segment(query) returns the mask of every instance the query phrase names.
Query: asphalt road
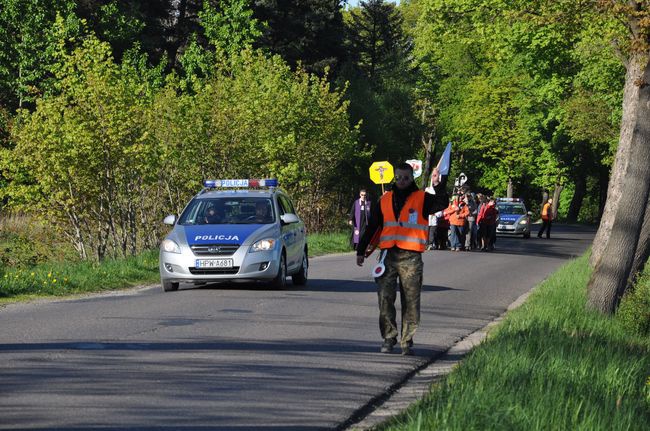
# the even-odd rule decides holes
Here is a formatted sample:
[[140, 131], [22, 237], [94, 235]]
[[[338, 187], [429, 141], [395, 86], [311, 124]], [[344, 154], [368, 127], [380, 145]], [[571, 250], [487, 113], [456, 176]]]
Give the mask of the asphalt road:
[[0, 429], [38, 429], [303, 430], [336, 429], [386, 389], [449, 348], [454, 343], [500, 315], [510, 303], [540, 282], [567, 260], [584, 252], [593, 238], [594, 230], [578, 227], [555, 226], [552, 240], [499, 237], [495, 253], [426, 251], [421, 326], [415, 338], [416, 357], [381, 354], [375, 285], [370, 275], [372, 257], [359, 269], [352, 253], [311, 259], [309, 285], [279, 292], [252, 285], [189, 287], [165, 294], [158, 286], [76, 299], [10, 305], [0, 309]]

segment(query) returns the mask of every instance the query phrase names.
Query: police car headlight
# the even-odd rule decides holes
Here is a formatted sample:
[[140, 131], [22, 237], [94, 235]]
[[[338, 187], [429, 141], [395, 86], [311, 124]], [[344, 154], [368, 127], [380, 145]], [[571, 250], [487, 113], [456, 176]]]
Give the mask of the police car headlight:
[[525, 225], [529, 222], [525, 219], [523, 219], [519, 221], [519, 224]]
[[267, 238], [258, 241], [254, 243], [251, 247], [251, 252], [263, 251], [272, 250], [275, 246], [276, 240], [271, 238]]
[[181, 252], [180, 248], [178, 244], [172, 240], [168, 239], [166, 239], [162, 242], [161, 246], [162, 250], [166, 252], [174, 253], [178, 253], [180, 254]]

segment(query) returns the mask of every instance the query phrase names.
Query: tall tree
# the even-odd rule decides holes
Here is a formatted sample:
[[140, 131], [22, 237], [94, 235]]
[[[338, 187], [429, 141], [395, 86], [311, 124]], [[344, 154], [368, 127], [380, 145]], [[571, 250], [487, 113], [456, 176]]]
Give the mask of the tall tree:
[[256, 46], [267, 49], [274, 54], [278, 54], [294, 68], [299, 62], [307, 71], [322, 74], [327, 67], [333, 70], [338, 68], [344, 54], [342, 46], [344, 29], [341, 11], [343, 0], [253, 0], [254, 17], [262, 23], [266, 23], [263, 33]]
[[[627, 68], [623, 101], [623, 112], [619, 142], [609, 187], [607, 205], [592, 249], [593, 272], [587, 287], [589, 307], [607, 314], [613, 314], [629, 285], [641, 234], [648, 213], [646, 209], [650, 195], [650, 113], [650, 1], [622, 1], [610, 0], [601, 2], [607, 13], [615, 14], [625, 20], [630, 33], [629, 50], [625, 63]], [[646, 250], [640, 250], [639, 255], [647, 260]], [[637, 268], [646, 262], [637, 262]]]
[[360, 7], [351, 11], [351, 21], [346, 32], [348, 53], [350, 60], [371, 80], [378, 78], [383, 74], [394, 72], [398, 66], [408, 61], [409, 51], [409, 44], [403, 28], [403, 18], [394, 4], [381, 0], [360, 1]]
[[348, 93], [350, 101], [350, 115], [353, 123], [361, 122], [360, 128], [362, 139], [361, 145], [369, 144], [373, 149], [375, 160], [389, 160], [396, 163], [416, 156], [419, 149], [421, 126], [418, 113], [415, 107], [415, 88], [417, 72], [410, 63], [410, 40], [405, 32], [400, 11], [393, 4], [378, 0], [374, 0], [367, 2], [361, 2], [358, 8], [350, 9], [345, 15], [347, 60], [339, 78], [350, 82]]

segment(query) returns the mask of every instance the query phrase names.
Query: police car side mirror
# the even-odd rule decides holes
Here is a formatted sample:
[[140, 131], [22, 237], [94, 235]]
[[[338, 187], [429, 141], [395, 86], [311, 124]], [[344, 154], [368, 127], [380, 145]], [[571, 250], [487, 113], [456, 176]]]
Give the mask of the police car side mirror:
[[295, 223], [299, 222], [299, 219], [295, 214], [289, 213], [285, 214], [284, 214], [280, 217], [283, 224], [288, 224]]
[[163, 223], [167, 225], [174, 225], [176, 220], [176, 216], [174, 215], [169, 215], [164, 218]]
[[530, 211], [529, 211], [526, 213], [530, 216], [531, 216], [534, 214]]

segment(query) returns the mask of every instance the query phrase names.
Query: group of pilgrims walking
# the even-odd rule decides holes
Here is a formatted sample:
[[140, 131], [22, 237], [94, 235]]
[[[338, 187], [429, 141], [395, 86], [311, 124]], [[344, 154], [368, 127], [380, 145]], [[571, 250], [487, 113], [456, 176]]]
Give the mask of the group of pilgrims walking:
[[[443, 210], [428, 216], [429, 228], [427, 250], [473, 251], [471, 250], [491, 251], [495, 249], [496, 237], [496, 231], [499, 215], [495, 198], [479, 193], [473, 193], [467, 190], [458, 190], [458, 193], [453, 195], [448, 207]], [[350, 242], [353, 249], [357, 250], [359, 241], [367, 226], [372, 212], [374, 208], [365, 189], [360, 189], [359, 198], [355, 200], [349, 212], [348, 224], [352, 227]], [[427, 188], [426, 192], [432, 192]]]

